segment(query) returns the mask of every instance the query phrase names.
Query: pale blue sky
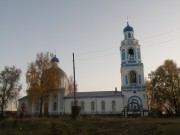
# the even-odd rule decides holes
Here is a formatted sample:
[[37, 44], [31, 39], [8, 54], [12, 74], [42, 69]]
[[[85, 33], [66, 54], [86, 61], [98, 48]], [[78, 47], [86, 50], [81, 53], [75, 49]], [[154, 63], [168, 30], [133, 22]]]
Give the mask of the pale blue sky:
[[126, 27], [127, 17], [128, 16], [130, 25], [134, 28], [135, 38], [139, 40], [141, 46], [142, 60], [144, 67], [145, 78], [153, 70], [167, 59], [172, 59], [180, 65], [180, 0], [0, 0], [0, 71], [6, 66], [15, 65], [22, 70], [21, 82], [23, 83], [23, 89], [26, 90], [25, 73], [27, 69], [28, 63], [34, 61], [38, 52], [52, 52], [56, 51], [57, 56], [60, 60], [60, 66], [67, 74], [69, 76], [73, 74], [72, 63], [72, 53], [75, 52], [76, 78], [79, 91], [96, 91], [113, 90], [115, 86], [120, 90], [121, 85], [120, 62], [120, 50], [119, 52], [120, 42], [124, 39], [123, 28]]

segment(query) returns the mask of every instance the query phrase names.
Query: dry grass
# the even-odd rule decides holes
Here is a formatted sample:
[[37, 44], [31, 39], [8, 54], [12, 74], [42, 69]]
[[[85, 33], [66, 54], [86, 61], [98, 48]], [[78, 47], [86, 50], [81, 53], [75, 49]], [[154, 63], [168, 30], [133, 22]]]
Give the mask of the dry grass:
[[158, 118], [154, 119], [150, 118], [131, 118], [109, 117], [94, 117], [88, 118], [90, 117], [86, 118], [79, 118], [76, 120], [72, 120], [69, 118], [37, 118], [15, 119], [7, 119], [4, 121], [4, 125], [0, 127], [0, 135], [180, 135], [180, 118], [176, 118], [170, 119], [166, 118], [162, 119]]

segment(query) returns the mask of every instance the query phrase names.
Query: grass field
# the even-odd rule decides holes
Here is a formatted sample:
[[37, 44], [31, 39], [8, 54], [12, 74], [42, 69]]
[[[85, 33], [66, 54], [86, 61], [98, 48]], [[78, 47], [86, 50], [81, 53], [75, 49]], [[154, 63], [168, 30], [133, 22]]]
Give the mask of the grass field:
[[180, 118], [130, 118], [110, 117], [88, 117], [84, 118], [79, 118], [76, 120], [72, 120], [69, 118], [34, 118], [16, 119], [12, 119], [0, 120], [0, 135], [180, 135]]

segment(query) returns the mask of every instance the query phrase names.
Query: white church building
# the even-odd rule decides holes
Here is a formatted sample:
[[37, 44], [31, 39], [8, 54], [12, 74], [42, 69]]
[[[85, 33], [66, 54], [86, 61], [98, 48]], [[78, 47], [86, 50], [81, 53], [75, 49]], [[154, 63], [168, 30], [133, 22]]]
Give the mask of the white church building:
[[[76, 92], [77, 105], [81, 107], [80, 114], [123, 114], [126, 116], [134, 113], [143, 115], [148, 116], [148, 104], [147, 99], [146, 88], [144, 80], [144, 72], [143, 68], [144, 68], [143, 64], [141, 60], [141, 53], [140, 46], [138, 40], [134, 38], [134, 30], [127, 22], [127, 26], [123, 29], [124, 38], [121, 42], [120, 50], [121, 56], [121, 81], [122, 86], [121, 87], [121, 91], [114, 90], [112, 91], [107, 91], [85, 92]], [[58, 115], [71, 114], [72, 108], [74, 104], [74, 93], [68, 93], [68, 85], [69, 81], [66, 74], [63, 70], [59, 68], [60, 72], [62, 76], [59, 91], [56, 96], [49, 97], [49, 101], [46, 101], [43, 106], [43, 113], [50, 115]], [[28, 99], [28, 95], [19, 99], [19, 111], [23, 106], [27, 107], [26, 113], [29, 115], [38, 115], [40, 110], [40, 102], [30, 102]], [[59, 63], [59, 59], [55, 56], [52, 58], [52, 62]]]

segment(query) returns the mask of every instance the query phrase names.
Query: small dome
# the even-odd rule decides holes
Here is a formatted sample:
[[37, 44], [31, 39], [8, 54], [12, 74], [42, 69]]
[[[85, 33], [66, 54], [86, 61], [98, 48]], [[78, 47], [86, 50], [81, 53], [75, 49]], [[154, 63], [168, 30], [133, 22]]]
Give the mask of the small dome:
[[59, 60], [56, 56], [56, 55], [50, 60], [53, 62], [58, 62], [59, 64]]
[[134, 33], [133, 27], [129, 26], [128, 22], [127, 21], [127, 26], [125, 27], [123, 31], [125, 32], [129, 31], [133, 31]]

